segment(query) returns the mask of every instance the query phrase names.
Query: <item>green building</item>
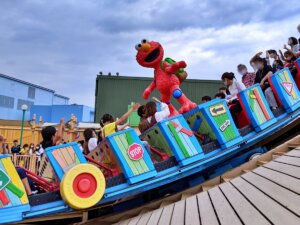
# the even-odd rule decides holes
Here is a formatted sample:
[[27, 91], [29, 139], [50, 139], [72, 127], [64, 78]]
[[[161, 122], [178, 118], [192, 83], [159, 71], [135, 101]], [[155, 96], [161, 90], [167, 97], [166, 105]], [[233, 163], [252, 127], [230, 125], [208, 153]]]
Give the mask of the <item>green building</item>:
[[[128, 107], [131, 102], [138, 102], [144, 104], [146, 101], [142, 99], [142, 94], [145, 88], [150, 84], [153, 79], [152, 78], [119, 76], [114, 76], [98, 75], [96, 80], [95, 105], [95, 122], [99, 123], [101, 116], [105, 113], [109, 113], [118, 117], [125, 113]], [[202, 80], [188, 79], [182, 83], [180, 87], [186, 95], [188, 97], [197, 104], [201, 104], [201, 97], [205, 95], [211, 96], [213, 98], [219, 88], [220, 87], [224, 86], [221, 81], [211, 80]], [[160, 95], [156, 89], [152, 94], [149, 99], [153, 96], [158, 97], [158, 99]], [[172, 98], [172, 102], [177, 109], [179, 108], [179, 104]]]

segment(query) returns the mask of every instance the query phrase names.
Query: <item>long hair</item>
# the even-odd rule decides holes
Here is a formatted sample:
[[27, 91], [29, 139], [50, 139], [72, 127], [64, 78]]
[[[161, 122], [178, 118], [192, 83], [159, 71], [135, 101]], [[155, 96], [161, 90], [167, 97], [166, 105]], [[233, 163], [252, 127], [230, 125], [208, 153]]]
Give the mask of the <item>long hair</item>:
[[113, 121], [114, 123], [114, 117], [110, 114], [104, 114], [101, 119], [100, 122], [101, 127], [103, 127], [106, 122], [112, 123]]
[[50, 147], [54, 145], [53, 142], [53, 137], [55, 136], [56, 132], [56, 131], [55, 127], [51, 126], [46, 126], [48, 127], [43, 128], [41, 132], [41, 134], [43, 138], [42, 145], [43, 149], [47, 149], [45, 148]]
[[146, 113], [146, 117], [150, 117], [154, 116], [157, 111], [157, 107], [155, 102], [151, 101], [149, 102], [145, 105]]
[[92, 128], [88, 128], [84, 130], [83, 135], [86, 142], [88, 142], [90, 139], [91, 138], [94, 136], [94, 130]]
[[234, 73], [230, 72], [227, 72], [223, 73], [223, 74], [221, 78], [223, 82], [227, 77], [228, 80], [232, 80], [236, 78], [235, 77]]

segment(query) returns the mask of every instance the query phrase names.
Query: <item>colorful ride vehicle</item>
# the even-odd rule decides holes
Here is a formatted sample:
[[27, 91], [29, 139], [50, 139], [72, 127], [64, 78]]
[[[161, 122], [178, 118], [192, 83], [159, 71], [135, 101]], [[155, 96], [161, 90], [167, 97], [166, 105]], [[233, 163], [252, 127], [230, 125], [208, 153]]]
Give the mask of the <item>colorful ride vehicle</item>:
[[[255, 147], [262, 141], [285, 128], [287, 125], [293, 123], [300, 114], [299, 101], [299, 91], [287, 70], [281, 70], [270, 78], [274, 94], [282, 101], [282, 107], [274, 111], [270, 110], [260, 87], [255, 85], [246, 89], [239, 94], [244, 114], [251, 123], [246, 126], [238, 129], [233, 121], [225, 100], [216, 100], [200, 105], [183, 115], [177, 115], [161, 121], [139, 136], [132, 128], [109, 135], [92, 153], [85, 157], [76, 143], [72, 143], [56, 146], [46, 149], [46, 154], [41, 164], [40, 175], [53, 170], [55, 174], [55, 181], [51, 182], [27, 171], [27, 176], [43, 189], [43, 193], [27, 197], [22, 183], [13, 165], [9, 155], [0, 155], [0, 223], [6, 223], [24, 220], [35, 217], [42, 217], [48, 215], [103, 206], [113, 202], [120, 202], [124, 199], [142, 198], [145, 193], [167, 188], [184, 180], [188, 181], [186, 185], [193, 185], [213, 177], [248, 160], [254, 154], [261, 153], [267, 150]], [[150, 151], [145, 147], [150, 144]]]

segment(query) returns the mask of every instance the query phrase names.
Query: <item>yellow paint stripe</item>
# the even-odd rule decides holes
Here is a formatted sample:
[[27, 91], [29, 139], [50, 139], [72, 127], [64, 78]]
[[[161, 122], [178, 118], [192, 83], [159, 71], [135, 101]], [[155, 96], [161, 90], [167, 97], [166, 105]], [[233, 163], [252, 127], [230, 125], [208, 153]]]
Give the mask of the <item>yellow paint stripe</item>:
[[10, 177], [11, 178], [11, 182], [17, 186], [20, 189], [24, 192], [24, 194], [20, 199], [21, 203], [23, 204], [27, 204], [28, 202], [28, 200], [25, 189], [21, 180], [10, 158], [3, 158], [2, 161], [3, 165], [5, 168], [7, 173]]

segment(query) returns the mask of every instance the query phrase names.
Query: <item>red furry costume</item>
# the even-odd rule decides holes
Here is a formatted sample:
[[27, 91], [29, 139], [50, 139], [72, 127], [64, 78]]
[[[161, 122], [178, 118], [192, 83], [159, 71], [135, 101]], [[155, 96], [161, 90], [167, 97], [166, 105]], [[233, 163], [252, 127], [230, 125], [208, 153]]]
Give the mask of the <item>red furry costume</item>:
[[170, 64], [164, 61], [162, 66], [161, 64], [163, 59], [164, 53], [163, 48], [160, 43], [152, 41], [142, 40], [142, 42], [136, 46], [137, 52], [136, 59], [139, 64], [144, 67], [153, 68], [154, 70], [154, 79], [150, 85], [146, 88], [143, 94], [143, 99], [148, 99], [148, 98], [155, 88], [157, 88], [161, 95], [161, 100], [167, 104], [168, 104], [170, 111], [170, 116], [174, 116], [178, 113], [175, 109], [170, 102], [171, 95], [180, 103], [181, 107], [178, 112], [180, 113], [184, 113], [196, 107], [197, 105], [189, 100], [183, 93], [179, 87], [180, 81], [178, 77], [175, 73], [181, 68], [185, 68], [187, 64], [183, 61], [175, 62], [174, 64]]

